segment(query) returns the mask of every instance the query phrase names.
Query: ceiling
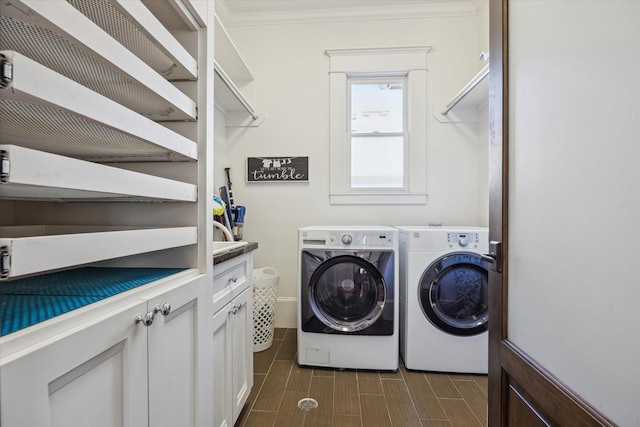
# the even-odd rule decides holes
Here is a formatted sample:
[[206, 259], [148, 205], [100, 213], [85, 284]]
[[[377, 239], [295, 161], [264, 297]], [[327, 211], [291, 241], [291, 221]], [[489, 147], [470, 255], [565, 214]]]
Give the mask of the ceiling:
[[357, 20], [371, 20], [447, 16], [476, 15], [489, 0], [216, 0], [216, 11], [221, 20], [228, 25], [251, 25], [285, 23], [294, 23]]

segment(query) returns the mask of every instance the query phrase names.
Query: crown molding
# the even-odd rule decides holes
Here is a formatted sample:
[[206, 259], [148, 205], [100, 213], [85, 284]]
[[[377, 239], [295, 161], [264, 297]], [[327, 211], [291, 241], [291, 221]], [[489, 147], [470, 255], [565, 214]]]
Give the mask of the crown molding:
[[268, 12], [232, 13], [224, 0], [216, 0], [215, 5], [216, 13], [225, 26], [241, 26], [264, 25], [291, 24], [334, 22], [427, 18], [466, 16], [477, 16], [482, 9], [488, 4], [488, 0], [473, 0], [466, 2], [456, 2], [438, 1], [413, 5], [369, 7], [336, 8], [328, 9], [291, 10]]
[[425, 54], [431, 50], [431, 46], [405, 46], [401, 47], [370, 48], [364, 48], [346, 49], [342, 48], [338, 49], [328, 49], [325, 51], [326, 55], [331, 57], [346, 56], [381, 55], [414, 54]]

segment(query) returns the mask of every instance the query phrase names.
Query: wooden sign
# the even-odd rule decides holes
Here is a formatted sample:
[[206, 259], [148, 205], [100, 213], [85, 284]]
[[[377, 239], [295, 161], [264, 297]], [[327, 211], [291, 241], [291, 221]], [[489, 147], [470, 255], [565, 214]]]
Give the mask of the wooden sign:
[[308, 182], [308, 157], [249, 157], [247, 160], [247, 182]]

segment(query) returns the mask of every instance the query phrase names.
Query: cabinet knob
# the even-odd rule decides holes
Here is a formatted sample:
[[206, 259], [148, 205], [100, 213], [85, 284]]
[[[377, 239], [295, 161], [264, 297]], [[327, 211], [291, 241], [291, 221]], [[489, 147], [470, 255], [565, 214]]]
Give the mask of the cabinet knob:
[[147, 312], [144, 316], [140, 314], [136, 316], [135, 321], [136, 324], [141, 323], [145, 326], [149, 326], [153, 323], [154, 319], [154, 313], [150, 312]]
[[236, 314], [237, 314], [241, 307], [240, 305], [236, 304], [230, 309], [230, 313], [235, 315]]
[[168, 303], [164, 303], [162, 306], [158, 305], [157, 304], [154, 308], [154, 314], [157, 314], [159, 311], [163, 316], [167, 316], [171, 311], [171, 305]]
[[231, 276], [233, 277], [230, 277], [228, 281], [230, 282], [228, 283], [236, 283], [238, 279], [236, 276]]

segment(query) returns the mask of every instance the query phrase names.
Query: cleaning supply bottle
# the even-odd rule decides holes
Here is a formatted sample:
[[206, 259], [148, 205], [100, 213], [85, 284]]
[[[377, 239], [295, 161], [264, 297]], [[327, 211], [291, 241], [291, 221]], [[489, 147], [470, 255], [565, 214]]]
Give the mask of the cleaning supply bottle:
[[213, 197], [213, 214], [217, 216], [223, 216], [225, 211], [225, 207], [224, 203], [221, 198], [214, 194]]
[[233, 232], [234, 240], [238, 241], [242, 240], [243, 234], [243, 230], [244, 218], [246, 211], [246, 207], [238, 205], [233, 209], [234, 220], [235, 218]]

